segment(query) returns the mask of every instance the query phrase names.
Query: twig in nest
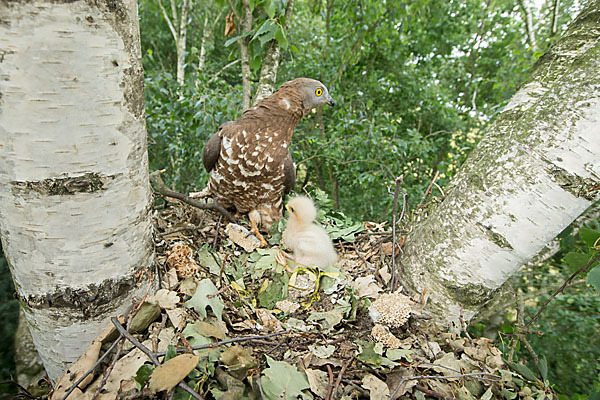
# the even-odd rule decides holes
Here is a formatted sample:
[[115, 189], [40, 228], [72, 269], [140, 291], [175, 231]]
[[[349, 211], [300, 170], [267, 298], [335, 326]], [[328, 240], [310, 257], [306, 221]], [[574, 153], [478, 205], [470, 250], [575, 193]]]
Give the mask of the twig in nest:
[[334, 387], [331, 396], [331, 398], [335, 398], [338, 389], [341, 383], [343, 376], [347, 369], [354, 359], [354, 357], [353, 357], [346, 361], [346, 362], [342, 367], [342, 368], [339, 373]]
[[550, 297], [543, 305], [533, 318], [525, 325], [526, 328], [530, 326], [534, 321], [538, 319], [538, 318], [549, 303], [551, 301], [560, 293], [564, 290], [567, 285], [571, 283], [571, 282], [578, 274], [586, 272], [590, 267], [600, 259], [600, 251], [597, 255], [584, 266], [572, 274], [559, 289], [555, 292]]
[[517, 343], [521, 342], [530, 353], [533, 359], [536, 366], [538, 366], [539, 362], [539, 358], [528, 341], [527, 336], [529, 334], [534, 334], [538, 332], [530, 329], [525, 325], [524, 320], [524, 303], [521, 295], [514, 294], [518, 302], [517, 316], [517, 320], [515, 328], [513, 333], [514, 341], [508, 356], [508, 360], [513, 361], [514, 353], [516, 349]]
[[201, 228], [201, 225], [193, 225], [191, 226], [179, 227], [172, 230], [160, 233], [159, 236], [163, 237], [171, 234], [183, 231], [194, 230]]
[[[161, 364], [156, 356], [146, 347], [141, 343], [134, 337], [121, 325], [117, 318], [113, 317], [112, 316], [111, 321], [115, 326], [122, 336], [126, 337], [130, 342], [148, 356], [152, 362], [156, 366], [160, 366]], [[198, 400], [204, 400], [202, 396], [201, 396], [186, 385], [180, 381], [177, 386], [177, 387], [187, 392], [194, 398]]]
[[20, 390], [23, 395], [31, 399], [38, 399], [38, 397], [34, 396], [24, 387], [14, 380], [11, 375], [11, 380], [7, 381], [4, 381], [0, 382], [0, 385], [11, 384], [15, 386]]
[[229, 256], [229, 253], [226, 253], [224, 256], [219, 274], [219, 287], [224, 288], [223, 283], [223, 275], [225, 264]]
[[[359, 250], [357, 244], [356, 246], [356, 242], [354, 242], [353, 245], [353, 247], [355, 251], [359, 256], [362, 261], [363, 264], [369, 268], [369, 264], [364, 256]], [[361, 265], [362, 267], [362, 264]]]
[[224, 208], [215, 202], [211, 203], [203, 203], [193, 199], [181, 193], [170, 190], [166, 185], [160, 175], [164, 170], [162, 171], [155, 171], [150, 174], [150, 181], [155, 186], [155, 190], [162, 195], [175, 198], [197, 208], [216, 211], [226, 218], [231, 222], [236, 222], [232, 215]]
[[217, 221], [215, 230], [215, 234], [212, 246], [213, 250], [216, 248], [217, 243], [219, 236], [219, 231], [222, 218], [222, 216], [219, 216], [219, 218]]
[[102, 362], [112, 351], [117, 345], [120, 341], [121, 337], [120, 335], [119, 337], [107, 350], [103, 355], [99, 357], [95, 364], [84, 374], [77, 380], [65, 394], [61, 400], [66, 400], [68, 397], [82, 381], [98, 367]]
[[[116, 364], [120, 357], [124, 345], [125, 339], [121, 334], [115, 343], [119, 343], [112, 361], [108, 368], [105, 371], [103, 377], [92, 398], [92, 400], [96, 399], [105, 385]], [[154, 278], [153, 274], [145, 270], [142, 271], [148, 276], [148, 285], [144, 296], [140, 302], [136, 303], [133, 301], [133, 306], [128, 315], [126, 325], [128, 331], [130, 329], [133, 318], [137, 315], [146, 299], [152, 286]], [[143, 274], [141, 270], [135, 277], [139, 277]]]
[[[261, 335], [230, 339], [209, 344], [201, 345], [192, 347], [193, 350], [198, 350], [211, 348], [215, 348], [225, 344], [261, 339], [270, 338], [270, 337], [282, 335], [292, 332], [288, 330], [283, 332], [277, 332], [265, 335]], [[155, 353], [155, 356], [159, 357], [165, 355], [164, 351], [159, 353]], [[179, 353], [185, 352], [188, 350], [182, 349], [175, 350]]]
[[328, 392], [326, 398], [326, 400], [331, 400], [332, 397], [331, 397], [333, 386], [333, 374], [332, 369], [330, 364], [327, 364], [326, 366], [328, 371], [329, 381], [328, 388]]

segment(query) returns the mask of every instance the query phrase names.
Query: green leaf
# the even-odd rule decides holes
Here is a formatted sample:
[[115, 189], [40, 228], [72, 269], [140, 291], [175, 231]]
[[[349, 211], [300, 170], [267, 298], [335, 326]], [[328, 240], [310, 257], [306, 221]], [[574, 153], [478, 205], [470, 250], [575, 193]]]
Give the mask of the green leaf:
[[505, 399], [508, 400], [512, 400], [516, 398], [517, 397], [517, 393], [512, 392], [505, 388], [503, 388], [502, 391], [502, 393]]
[[509, 366], [523, 377], [528, 380], [535, 382], [539, 380], [538, 379], [536, 375], [526, 366], [524, 364], [511, 362], [506, 362]]
[[408, 349], [403, 349], [399, 348], [401, 349], [390, 349], [386, 351], [386, 355], [389, 359], [393, 361], [397, 361], [403, 359], [407, 360], [411, 364], [413, 360], [411, 356], [413, 351], [414, 350]]
[[136, 384], [138, 390], [142, 390], [142, 388], [148, 384], [151, 375], [154, 369], [153, 365], [148, 364], [144, 364], [137, 370], [136, 375], [133, 379]]
[[290, 49], [298, 55], [300, 55], [300, 53], [296, 46], [294, 45], [290, 45]]
[[[285, 299], [287, 294], [287, 284], [281, 279], [275, 278], [272, 282], [271, 280], [265, 289], [260, 291], [257, 296], [260, 307], [263, 307], [269, 309], [273, 309], [273, 308], [277, 302]], [[282, 276], [288, 276], [283, 274]]]
[[272, 0], [266, 0], [264, 6], [265, 11], [271, 20], [272, 19], [275, 17], [276, 10], [276, 6], [274, 1]]
[[577, 270], [579, 269], [588, 263], [590, 259], [590, 255], [585, 253], [575, 252], [568, 252], [564, 258], [564, 262], [573, 270]]
[[188, 323], [182, 332], [182, 335], [187, 339], [189, 344], [194, 347], [195, 346], [201, 346], [212, 343], [210, 339], [198, 332], [195, 328], [194, 324]]
[[222, 262], [218, 255], [212, 252], [208, 246], [209, 245], [205, 245], [197, 251], [197, 255], [198, 261], [200, 265], [204, 267], [209, 269], [210, 273], [218, 276], [220, 273], [221, 264]]
[[537, 368], [541, 375], [543, 381], [547, 381], [548, 377], [548, 365], [546, 357], [542, 354], [539, 358], [539, 363], [537, 364]]
[[267, 399], [273, 399], [296, 400], [298, 396], [302, 396], [302, 391], [310, 387], [305, 373], [297, 371], [297, 368], [284, 361], [276, 361], [268, 356], [265, 356], [268, 362], [269, 368], [265, 369], [261, 378], [261, 385]]
[[168, 361], [168, 360], [173, 358], [177, 356], [177, 352], [175, 346], [169, 344], [166, 350], [165, 357], [163, 361], [164, 362]]
[[224, 47], [227, 47], [236, 42], [240, 39], [246, 37], [250, 35], [255, 32], [252, 30], [251, 30], [238, 35], [237, 35], [229, 39], [225, 42]]
[[277, 30], [277, 24], [275, 24], [273, 20], [266, 20], [260, 27], [252, 38], [251, 40], [254, 40], [262, 35], [267, 35], [271, 34], [273, 39], [275, 32], [276, 28]]
[[154, 321], [160, 316], [161, 310], [159, 306], [155, 304], [144, 302], [138, 312], [134, 317], [131, 322], [130, 331], [132, 333], [137, 333], [143, 331]]
[[600, 266], [596, 266], [587, 274], [586, 283], [592, 285], [596, 291], [596, 292], [600, 293]]
[[372, 367], [393, 367], [399, 365], [398, 363], [394, 362], [387, 358], [382, 356], [378, 350], [375, 343], [366, 341], [360, 341], [359, 345], [362, 350], [357, 356], [357, 359], [363, 363], [368, 365]]
[[262, 57], [260, 55], [256, 55], [258, 56], [253, 57], [250, 62], [250, 66], [253, 70], [257, 70], [261, 65], [262, 61]]
[[581, 239], [585, 242], [588, 247], [589, 248], [593, 248], [594, 245], [600, 236], [600, 232], [597, 231], [593, 229], [585, 228], [580, 228], [579, 231], [579, 235]]
[[287, 49], [288, 45], [288, 43], [286, 35], [281, 25], [278, 25], [278, 29], [275, 32], [275, 38], [282, 49]]
[[[220, 297], [216, 295], [218, 291], [213, 282], [209, 279], [204, 279], [199, 282], [193, 297], [185, 303], [185, 307], [192, 308], [201, 316], [202, 320], [207, 317], [206, 308], [207, 306], [211, 307], [212, 311], [219, 320], [222, 320], [222, 312], [224, 308], [224, 304]], [[213, 298], [212, 295], [215, 295]]]

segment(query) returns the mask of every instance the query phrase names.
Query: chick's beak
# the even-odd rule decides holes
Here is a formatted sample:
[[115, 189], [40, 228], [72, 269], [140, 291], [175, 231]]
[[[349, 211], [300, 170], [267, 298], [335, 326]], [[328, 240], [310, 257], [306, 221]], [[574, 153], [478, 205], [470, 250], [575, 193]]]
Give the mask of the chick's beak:
[[288, 203], [287, 205], [286, 203], [285, 207], [289, 214], [290, 213], [291, 215], [291, 211]]
[[328, 100], [327, 104], [330, 106], [336, 106], [337, 103], [335, 101], [332, 97], [328, 95]]

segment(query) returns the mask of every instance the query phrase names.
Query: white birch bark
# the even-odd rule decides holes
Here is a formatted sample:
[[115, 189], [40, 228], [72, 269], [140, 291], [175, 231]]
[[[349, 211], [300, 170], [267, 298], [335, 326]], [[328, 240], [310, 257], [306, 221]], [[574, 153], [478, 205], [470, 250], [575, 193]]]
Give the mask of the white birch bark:
[[[268, 44], [262, 62], [260, 76], [253, 103], [254, 104], [267, 97], [273, 93], [277, 75], [281, 55], [280, 46], [277, 40], [273, 39]], [[285, 22], [283, 29], [286, 30], [289, 25], [293, 8], [294, 0], [288, 0], [284, 14]]]
[[136, 279], [135, 274], [153, 264], [153, 247], [149, 214], [151, 203], [146, 145], [142, 66], [136, 1], [132, 0], [68, 1], [0, 1], [0, 231], [4, 251], [37, 349], [51, 380], [58, 378], [105, 326], [109, 316], [121, 314], [130, 306], [132, 296], [143, 294], [148, 284], [146, 278]]
[[488, 132], [456, 176], [443, 201], [410, 233], [401, 262], [403, 270], [401, 279], [407, 287], [419, 293], [428, 288], [430, 312], [440, 322], [446, 324], [456, 323], [461, 313], [466, 321], [472, 318], [506, 280], [594, 202], [600, 199], [600, 76], [600, 0], [589, 3], [560, 40], [536, 64], [531, 79], [516, 94], [490, 127]]

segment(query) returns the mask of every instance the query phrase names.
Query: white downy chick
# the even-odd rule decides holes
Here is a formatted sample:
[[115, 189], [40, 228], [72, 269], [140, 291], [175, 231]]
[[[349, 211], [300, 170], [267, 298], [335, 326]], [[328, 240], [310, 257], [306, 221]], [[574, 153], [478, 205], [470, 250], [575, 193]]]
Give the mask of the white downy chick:
[[337, 261], [337, 255], [330, 238], [324, 228], [314, 223], [317, 214], [317, 210], [312, 200], [303, 196], [297, 196], [289, 201], [286, 207], [289, 213], [286, 228], [282, 236], [284, 244], [293, 252], [295, 261], [299, 264], [310, 266], [326, 267], [331, 265]]

